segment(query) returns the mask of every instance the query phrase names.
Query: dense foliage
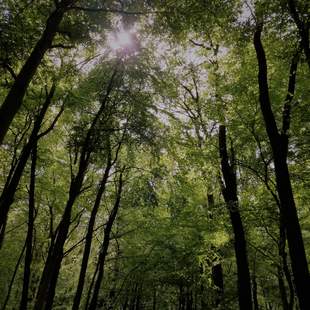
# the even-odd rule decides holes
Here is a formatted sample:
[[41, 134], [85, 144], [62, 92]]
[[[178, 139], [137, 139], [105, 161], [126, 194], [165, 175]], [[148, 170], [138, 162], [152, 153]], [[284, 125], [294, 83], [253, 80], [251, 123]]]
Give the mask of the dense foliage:
[[2, 0], [0, 4], [0, 196], [0, 309], [126, 309], [181, 310], [226, 309], [256, 310], [263, 309], [308, 310], [310, 303], [310, 279], [308, 265], [310, 246], [309, 189], [310, 101], [310, 3], [305, 0], [244, 1], [232, 0], [131, 1], [69, 0]]

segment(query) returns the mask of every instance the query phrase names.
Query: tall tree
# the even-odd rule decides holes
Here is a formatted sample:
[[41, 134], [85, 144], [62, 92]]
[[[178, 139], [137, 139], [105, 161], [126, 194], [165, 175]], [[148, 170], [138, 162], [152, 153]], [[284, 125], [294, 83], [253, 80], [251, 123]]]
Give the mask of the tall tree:
[[239, 305], [240, 309], [252, 309], [252, 296], [251, 281], [248, 260], [245, 233], [240, 213], [237, 192], [237, 179], [235, 169], [235, 162], [234, 154], [229, 158], [227, 149], [226, 134], [226, 128], [224, 125], [220, 125], [219, 130], [219, 149], [221, 161], [221, 166], [223, 178], [224, 181], [222, 191], [229, 212], [234, 234], [234, 242], [237, 265], [238, 283], [238, 291]]
[[37, 145], [34, 145], [31, 156], [32, 161], [31, 162], [30, 182], [29, 191], [29, 201], [28, 226], [26, 240], [26, 250], [24, 266], [24, 272], [23, 283], [22, 296], [20, 304], [20, 309], [28, 309], [28, 301], [29, 287], [31, 272], [31, 266], [33, 254], [33, 239], [35, 214], [36, 210], [35, 205], [35, 177], [36, 173], [37, 153]]
[[15, 79], [13, 84], [0, 108], [0, 121], [1, 125], [0, 130], [0, 143], [1, 145], [11, 123], [22, 104], [26, 91], [42, 60], [47, 51], [51, 46], [54, 38], [59, 28], [59, 26], [63, 18], [64, 14], [68, 9], [76, 0], [63, 0], [59, 2], [55, 0], [56, 8], [47, 19], [45, 28], [40, 38], [33, 49], [30, 55], [22, 67]]
[[107, 221], [104, 230], [104, 237], [103, 241], [98, 258], [96, 272], [96, 277], [92, 294], [89, 305], [88, 304], [88, 309], [96, 309], [99, 295], [100, 288], [103, 280], [104, 272], [105, 262], [109, 247], [110, 241], [110, 237], [114, 222], [118, 213], [121, 201], [121, 197], [123, 188], [123, 171], [121, 171], [119, 176], [117, 194], [116, 192], [115, 202]]
[[19, 157], [18, 161], [15, 166], [13, 172], [9, 174], [7, 180], [0, 198], [0, 249], [3, 242], [7, 220], [8, 215], [10, 207], [13, 203], [15, 194], [26, 165], [30, 155], [33, 148], [37, 143], [38, 140], [48, 134], [54, 127], [58, 119], [63, 111], [63, 106], [60, 111], [51, 124], [49, 128], [45, 130], [41, 133], [39, 133], [46, 113], [48, 109], [51, 104], [54, 94], [56, 86], [54, 83], [49, 93], [46, 94], [46, 98], [44, 103], [38, 115], [35, 119], [32, 131], [29, 138], [27, 142], [24, 146]]
[[302, 235], [295, 204], [287, 161], [288, 151], [288, 131], [290, 124], [291, 105], [294, 97], [296, 79], [297, 67], [299, 56], [298, 52], [293, 58], [290, 69], [287, 95], [285, 99], [283, 110], [282, 127], [279, 131], [272, 109], [269, 94], [267, 63], [265, 52], [261, 40], [261, 35], [263, 27], [262, 23], [257, 25], [254, 37], [254, 44], [257, 56], [258, 66], [259, 101], [273, 155], [278, 196], [279, 196], [282, 216], [286, 230], [290, 256], [298, 300], [301, 309], [306, 309], [310, 303], [310, 295], [307, 293], [310, 282], [308, 266]]
[[103, 175], [99, 185], [95, 201], [93, 208], [92, 207], [90, 218], [88, 223], [84, 249], [81, 266], [79, 277], [78, 284], [75, 294], [72, 310], [75, 309], [79, 309], [80, 304], [82, 296], [87, 268], [91, 247], [96, 217], [99, 209], [102, 197], [104, 193], [109, 176], [110, 171], [113, 165], [111, 154], [111, 148], [108, 151], [106, 167]]
[[111, 76], [103, 97], [98, 111], [92, 121], [80, 148], [78, 171], [77, 171], [76, 175], [72, 174], [68, 197], [62, 218], [57, 228], [57, 232], [54, 240], [50, 247], [47, 259], [42, 274], [40, 283], [36, 297], [35, 309], [51, 309], [53, 304], [57, 282], [63, 256], [64, 245], [67, 238], [71, 221], [71, 215], [73, 206], [81, 191], [86, 173], [89, 165], [91, 156], [94, 151], [94, 147], [97, 138], [95, 131], [109, 103], [111, 93], [114, 87], [115, 78], [117, 74], [117, 69], [115, 68]]
[[297, 27], [301, 41], [302, 47], [310, 70], [310, 42], [309, 37], [310, 33], [309, 10], [309, 3], [303, 1], [295, 0], [287, 0], [287, 3], [289, 11]]

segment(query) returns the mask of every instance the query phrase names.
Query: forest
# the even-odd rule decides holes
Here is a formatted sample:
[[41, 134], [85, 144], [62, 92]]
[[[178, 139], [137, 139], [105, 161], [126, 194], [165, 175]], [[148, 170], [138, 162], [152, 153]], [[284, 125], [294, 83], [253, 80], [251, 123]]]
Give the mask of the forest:
[[0, 0], [0, 310], [63, 310], [94, 309], [117, 310], [310, 310], [310, 279], [308, 262], [310, 258], [310, 87], [310, 2], [305, 0]]

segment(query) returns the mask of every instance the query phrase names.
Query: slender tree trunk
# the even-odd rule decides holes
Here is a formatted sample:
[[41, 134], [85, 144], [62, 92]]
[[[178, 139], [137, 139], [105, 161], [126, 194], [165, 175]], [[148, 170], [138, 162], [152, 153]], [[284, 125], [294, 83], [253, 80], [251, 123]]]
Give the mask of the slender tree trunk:
[[93, 288], [99, 269], [100, 262], [98, 260], [96, 266], [96, 267], [94, 272], [92, 278], [88, 291], [86, 300], [84, 309], [87, 310], [88, 308], [91, 297], [91, 295]]
[[111, 158], [110, 150], [109, 153], [106, 168], [98, 190], [96, 198], [93, 209], [92, 208], [91, 214], [88, 225], [83, 255], [78, 284], [74, 299], [74, 304], [73, 302], [72, 310], [78, 310], [79, 308], [83, 290], [86, 272], [90, 253], [92, 241], [94, 227], [96, 218], [100, 205], [101, 199], [105, 189], [112, 163]]
[[[298, 0], [288, 0], [287, 2], [288, 4], [289, 12], [293, 19], [296, 25], [299, 32], [300, 37], [302, 46], [310, 70], [310, 51], [309, 30], [309, 21], [303, 21], [302, 17], [303, 13], [302, 12], [298, 12], [297, 4]], [[310, 13], [309, 12], [309, 11], [307, 12], [303, 12], [306, 14]], [[309, 9], [309, 5], [308, 8]]]
[[285, 286], [283, 274], [283, 271], [280, 265], [279, 267], [278, 265], [277, 270], [278, 268], [277, 272], [279, 288], [281, 300], [282, 302], [283, 310], [288, 310], [289, 308], [289, 304], [287, 299], [287, 295]]
[[216, 292], [215, 305], [217, 307], [220, 305], [223, 299], [224, 291], [223, 273], [222, 264], [220, 263], [215, 264], [217, 265], [212, 266], [212, 276], [213, 284], [214, 284], [216, 288]]
[[128, 300], [128, 295], [126, 295], [125, 300], [122, 307], [122, 310], [127, 310]]
[[285, 101], [283, 113], [283, 123], [281, 133], [279, 133], [273, 112], [272, 113], [268, 84], [267, 63], [265, 54], [261, 39], [262, 25], [258, 25], [254, 37], [254, 42], [258, 63], [259, 71], [258, 75], [259, 91], [259, 97], [261, 109], [264, 119], [266, 128], [273, 154], [277, 189], [280, 202], [280, 211], [286, 231], [296, 291], [301, 310], [307, 310], [310, 304], [310, 296], [309, 292], [310, 282], [307, 260], [301, 231], [293, 194], [287, 162], [288, 142], [287, 130], [289, 129], [290, 117], [290, 104], [294, 96], [296, 75], [298, 59], [294, 58], [291, 65], [288, 90], [288, 93]]
[[73, 205], [80, 193], [86, 171], [89, 161], [90, 153], [85, 153], [81, 156], [78, 173], [73, 179], [70, 186], [69, 196], [63, 216], [57, 228], [57, 233], [54, 242], [51, 246], [48, 257], [46, 261], [40, 282], [36, 298], [34, 309], [39, 310], [47, 309], [46, 310], [51, 309], [54, 298], [57, 281], [63, 256], [63, 249], [68, 233], [71, 220], [71, 213]]
[[78, 171], [76, 175], [72, 177], [69, 191], [69, 195], [63, 216], [57, 228], [57, 233], [49, 251], [49, 255], [46, 261], [41, 278], [38, 290], [34, 310], [50, 310], [53, 304], [58, 277], [63, 257], [64, 244], [67, 238], [71, 221], [71, 212], [76, 199], [80, 194], [84, 179], [89, 163], [90, 157], [93, 151], [94, 140], [96, 137], [95, 133], [96, 127], [108, 103], [110, 94], [113, 88], [114, 79], [117, 73], [118, 64], [117, 64], [108, 84], [105, 95], [101, 102], [101, 105], [88, 130], [81, 149]]
[[131, 298], [129, 308], [129, 310], [135, 310], [136, 300], [138, 288], [138, 285], [139, 284], [135, 283]]
[[28, 227], [26, 241], [26, 251], [24, 267], [24, 274], [23, 283], [22, 296], [20, 304], [20, 310], [26, 310], [28, 305], [28, 295], [30, 279], [31, 271], [31, 266], [33, 250], [33, 237], [35, 214], [35, 177], [37, 157], [37, 145], [34, 145], [32, 152], [32, 157], [30, 177], [29, 196], [29, 204], [28, 223]]
[[142, 285], [137, 285], [137, 292], [135, 302], [135, 306], [134, 310], [140, 310], [141, 306], [141, 299]]
[[253, 294], [253, 305], [254, 310], [259, 310], [259, 305], [257, 295], [257, 288], [256, 273], [254, 272], [252, 279], [252, 286], [253, 290], [252, 288]]
[[40, 38], [36, 44], [30, 55], [24, 64], [16, 78], [0, 109], [0, 145], [1, 145], [10, 125], [21, 106], [24, 97], [28, 87], [40, 64], [46, 52], [51, 46], [54, 38], [58, 30], [59, 25], [63, 18], [63, 15], [70, 5], [74, 3], [74, 0], [62, 0], [51, 14], [47, 20], [45, 28]]
[[[279, 288], [282, 301], [284, 309], [293, 310], [294, 306], [294, 300], [295, 294], [290, 272], [288, 265], [287, 259], [287, 255], [285, 249], [286, 240], [286, 236], [284, 224], [280, 214], [280, 221], [279, 226], [280, 224], [279, 243], [278, 247], [279, 249], [279, 255], [281, 260], [278, 272]], [[284, 282], [284, 274], [287, 281], [289, 289], [290, 294], [288, 300], [286, 289]]]
[[241, 310], [252, 310], [252, 301], [251, 282], [248, 261], [245, 234], [240, 214], [237, 193], [237, 185], [236, 174], [234, 170], [234, 160], [233, 156], [229, 161], [226, 142], [226, 128], [224, 125], [220, 125], [219, 130], [219, 148], [223, 180], [222, 192], [227, 206], [228, 207], [234, 234], [234, 243], [237, 266], [238, 282], [238, 290], [239, 306]]
[[4, 303], [1, 309], [1, 310], [5, 310], [8, 304], [10, 297], [13, 286], [15, 279], [17, 273], [20, 265], [22, 261], [23, 256], [26, 248], [26, 242], [25, 242], [16, 264], [15, 267], [13, 274], [11, 278], [11, 280], [9, 284], [8, 290]]
[[7, 180], [6, 185], [1, 195], [0, 200], [0, 249], [1, 249], [5, 235], [5, 231], [9, 209], [12, 204], [14, 200], [15, 193], [19, 184], [21, 178], [30, 155], [33, 148], [39, 138], [38, 134], [42, 124], [45, 115], [50, 104], [55, 91], [55, 85], [53, 85], [34, 123], [33, 129], [30, 135], [28, 142], [24, 146], [15, 169], [9, 180]]
[[110, 236], [113, 225], [117, 215], [120, 204], [123, 184], [122, 175], [122, 171], [119, 178], [118, 189], [114, 206], [109, 217], [104, 230], [104, 238], [101, 250], [98, 259], [99, 265], [98, 272], [91, 300], [89, 306], [89, 310], [96, 309], [100, 289], [103, 277], [104, 271], [105, 260], [107, 255], [108, 250], [110, 241]]

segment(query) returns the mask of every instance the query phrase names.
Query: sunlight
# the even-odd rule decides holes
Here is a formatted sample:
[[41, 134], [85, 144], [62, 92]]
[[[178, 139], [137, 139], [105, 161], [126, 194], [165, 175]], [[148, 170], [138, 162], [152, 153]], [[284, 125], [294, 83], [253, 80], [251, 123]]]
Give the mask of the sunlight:
[[108, 35], [108, 43], [111, 49], [116, 51], [117, 50], [132, 46], [133, 41], [132, 43], [132, 36], [131, 32], [122, 29], [117, 33], [112, 33]]

